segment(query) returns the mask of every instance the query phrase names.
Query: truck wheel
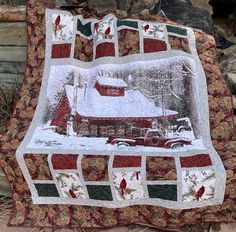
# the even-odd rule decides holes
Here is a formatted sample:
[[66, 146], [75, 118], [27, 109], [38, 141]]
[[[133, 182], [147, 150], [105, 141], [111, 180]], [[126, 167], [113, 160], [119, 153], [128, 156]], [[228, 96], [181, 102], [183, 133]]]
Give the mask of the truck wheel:
[[120, 146], [130, 146], [130, 144], [126, 142], [118, 142], [117, 145]]
[[179, 132], [187, 131], [191, 131], [191, 128], [187, 126], [188, 127], [182, 127], [177, 130]]
[[176, 143], [171, 144], [171, 148], [174, 149], [179, 148], [184, 146], [184, 144], [180, 142], [176, 142]]
[[186, 130], [185, 128], [182, 128], [178, 129], [178, 132], [182, 132]]

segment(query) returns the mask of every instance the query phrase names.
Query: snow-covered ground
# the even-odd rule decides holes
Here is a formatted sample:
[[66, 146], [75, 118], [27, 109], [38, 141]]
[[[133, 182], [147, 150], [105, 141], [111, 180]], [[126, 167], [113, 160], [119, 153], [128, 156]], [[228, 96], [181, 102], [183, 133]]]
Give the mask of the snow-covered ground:
[[167, 132], [167, 137], [172, 138], [180, 137], [183, 138], [187, 138], [191, 140], [195, 140], [195, 137], [193, 132], [192, 130], [190, 131], [174, 132]]
[[[100, 138], [96, 137], [87, 137], [71, 136], [61, 135], [55, 132], [51, 129], [45, 129], [45, 127], [40, 126], [36, 128], [36, 129], [27, 147], [35, 149], [50, 149], [55, 150], [59, 149], [84, 150], [93, 150], [102, 151], [106, 150], [117, 151], [123, 150], [122, 151], [128, 150], [126, 151], [152, 152], [171, 151], [175, 152], [177, 149], [171, 149], [154, 147], [140, 146], [133, 146], [133, 147], [113, 145], [106, 143], [107, 138], [101, 137]], [[201, 149], [199, 150], [206, 149], [201, 139], [196, 139], [192, 141], [192, 145], [187, 145], [181, 148], [178, 148], [178, 151], [194, 149]], [[179, 137], [191, 138], [195, 135], [191, 132], [184, 131], [186, 132], [179, 133]], [[176, 134], [171, 134], [173, 135], [169, 137], [176, 137]]]

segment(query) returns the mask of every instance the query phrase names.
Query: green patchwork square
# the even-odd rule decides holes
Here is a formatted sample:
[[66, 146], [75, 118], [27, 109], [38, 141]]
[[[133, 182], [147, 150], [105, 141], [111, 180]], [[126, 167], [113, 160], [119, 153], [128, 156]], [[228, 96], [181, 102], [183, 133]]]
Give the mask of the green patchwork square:
[[166, 200], [177, 201], [177, 185], [147, 185], [148, 189], [149, 197], [152, 198], [157, 198]]
[[181, 35], [187, 35], [187, 30], [184, 28], [177, 27], [173, 26], [167, 25], [166, 24], [167, 32], [169, 32]]
[[57, 190], [55, 184], [35, 184], [35, 187], [37, 191], [39, 196], [42, 197], [59, 197], [58, 191]]
[[84, 35], [88, 37], [92, 35], [91, 26], [91, 22], [86, 23], [88, 24], [83, 25], [81, 21], [80, 20], [79, 18], [77, 21], [77, 30], [79, 31]]
[[106, 185], [87, 185], [87, 189], [90, 199], [101, 200], [107, 201], [111, 201], [113, 200], [110, 186]]
[[132, 27], [133, 28], [137, 28], [138, 30], [138, 22], [136, 21], [120, 20], [117, 20], [117, 27], [124, 26]]

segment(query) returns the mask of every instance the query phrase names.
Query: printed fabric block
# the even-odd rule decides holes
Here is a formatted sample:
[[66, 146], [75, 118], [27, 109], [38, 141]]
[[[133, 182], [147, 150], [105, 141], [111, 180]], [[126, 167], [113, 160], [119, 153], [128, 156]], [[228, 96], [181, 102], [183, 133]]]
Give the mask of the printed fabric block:
[[171, 48], [171, 49], [176, 50], [180, 50], [190, 53], [190, 51], [188, 39], [184, 38], [182, 38], [175, 36], [169, 35], [168, 37]]
[[85, 37], [78, 35], [76, 35], [75, 41], [74, 58], [82, 61], [87, 62], [92, 61], [93, 57], [93, 40], [85, 38]]
[[81, 163], [81, 167], [85, 181], [108, 181], [109, 178], [108, 173], [108, 166], [109, 156], [99, 156], [85, 155], [82, 160]]
[[147, 173], [147, 180], [177, 180], [177, 173], [175, 163], [175, 159], [171, 157], [147, 157], [147, 165], [146, 169]]
[[132, 54], [136, 54], [140, 52], [140, 46], [139, 35], [139, 31], [127, 29], [123, 29], [118, 31], [119, 54], [120, 56], [124, 56]]
[[104, 228], [138, 223], [158, 227], [165, 230], [178, 230], [181, 226], [198, 222], [212, 222], [217, 221], [232, 222], [236, 220], [235, 188], [236, 169], [234, 159], [236, 151], [235, 128], [233, 117], [231, 94], [216, 61], [216, 45], [212, 36], [154, 15], [137, 16], [121, 19], [112, 14], [103, 15], [83, 9], [81, 14], [76, 16], [78, 9], [61, 10], [54, 7], [56, 1], [39, 1], [29, 0], [27, 9], [28, 57], [21, 93], [6, 132], [1, 138], [0, 164], [8, 179], [12, 191], [13, 201], [13, 209], [9, 222], [10, 226], [50, 228]]
[[200, 171], [201, 170], [187, 170], [182, 172], [183, 183], [182, 188], [182, 200], [185, 201], [201, 201], [205, 199], [209, 199], [214, 197], [215, 189], [215, 175], [214, 171], [210, 169], [208, 169]]
[[79, 176], [77, 173], [57, 173], [55, 174], [58, 184], [59, 184], [59, 188], [61, 192], [63, 197], [70, 198], [86, 198], [84, 188], [83, 190], [82, 185], [80, 181]]
[[53, 14], [52, 17], [52, 28], [53, 26], [52, 35], [52, 40], [55, 41], [63, 41], [72, 39], [73, 32], [73, 28], [74, 20], [73, 16], [69, 15], [61, 14]]
[[109, 16], [103, 19], [104, 20], [94, 22], [93, 26], [94, 40], [97, 42], [105, 40], [110, 39], [110, 40], [114, 38], [114, 18]]
[[116, 196], [118, 200], [130, 200], [134, 199], [143, 198], [145, 197], [145, 195], [142, 182], [142, 176], [139, 170], [136, 172], [113, 172], [113, 178]]
[[42, 154], [24, 154], [24, 158], [28, 171], [30, 175], [33, 180], [51, 180], [53, 179], [51, 173], [48, 162], [48, 155]]
[[144, 22], [146, 23], [142, 23], [142, 32], [144, 37], [149, 37], [158, 39], [162, 39], [164, 40], [166, 36], [166, 34], [164, 32], [164, 26], [161, 24], [150, 23]]

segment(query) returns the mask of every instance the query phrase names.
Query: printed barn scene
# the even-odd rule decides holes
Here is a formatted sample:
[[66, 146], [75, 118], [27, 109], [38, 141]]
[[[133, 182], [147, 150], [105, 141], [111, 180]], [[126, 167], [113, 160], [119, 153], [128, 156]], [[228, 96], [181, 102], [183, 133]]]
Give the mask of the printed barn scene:
[[67, 67], [58, 65], [51, 68], [48, 84], [47, 99], [44, 120], [40, 126], [36, 128], [29, 147], [40, 147], [50, 148], [63, 147], [72, 148], [85, 146], [96, 149], [102, 149], [106, 147], [110, 149], [119, 149], [119, 147], [138, 150], [153, 149], [175, 149], [184, 148], [189, 146], [199, 148], [203, 148], [202, 139], [198, 127], [198, 108], [194, 101], [198, 97], [194, 90], [194, 85], [197, 85], [197, 76], [193, 73], [190, 61], [184, 61], [182, 57], [177, 57], [155, 61], [151, 61], [130, 63], [121, 65], [101, 65], [89, 70], [81, 69], [71, 66]]

